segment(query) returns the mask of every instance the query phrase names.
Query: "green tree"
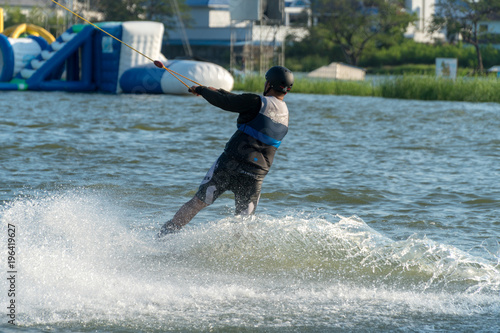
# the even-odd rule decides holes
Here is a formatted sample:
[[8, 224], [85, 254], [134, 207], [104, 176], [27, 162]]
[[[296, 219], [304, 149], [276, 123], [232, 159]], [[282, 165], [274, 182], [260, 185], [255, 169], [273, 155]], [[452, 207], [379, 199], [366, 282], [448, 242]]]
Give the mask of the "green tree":
[[491, 18], [496, 17], [500, 14], [500, 0], [442, 0], [436, 4], [436, 14], [434, 14], [430, 30], [431, 32], [438, 31], [445, 29], [447, 36], [460, 35], [464, 42], [468, 43], [474, 46], [477, 58], [477, 72], [484, 73], [483, 58], [480, 45], [484, 42], [480, 29], [479, 22], [487, 21]]
[[[175, 27], [179, 15], [184, 22], [189, 20], [188, 8], [183, 0], [91, 0], [91, 7], [102, 14], [103, 21], [120, 21], [147, 20], [160, 21], [164, 23], [167, 30]], [[180, 11], [176, 12], [174, 1], [176, 1]]]
[[[378, 37], [381, 41], [383, 37], [399, 35], [403, 34], [411, 22], [415, 21], [416, 17], [404, 11], [404, 0], [312, 0], [311, 5], [316, 24], [313, 28], [321, 30], [323, 36], [341, 47], [348, 64], [356, 65], [364, 51], [370, 43], [375, 43]], [[384, 44], [387, 44], [387, 38], [385, 38]]]
[[5, 8], [6, 14], [6, 19], [4, 23], [5, 28], [24, 23], [28, 23], [43, 27], [55, 36], [56, 35], [61, 32], [59, 28], [64, 26], [64, 19], [60, 17], [52, 10], [45, 7], [42, 8], [38, 7], [33, 7], [27, 14], [23, 14], [23, 13], [20, 7], [11, 7], [9, 6]]
[[8, 6], [5, 8], [6, 18], [4, 22], [4, 27], [6, 28], [19, 24], [28, 22], [27, 21], [27, 15], [23, 14], [20, 7], [12, 7]]

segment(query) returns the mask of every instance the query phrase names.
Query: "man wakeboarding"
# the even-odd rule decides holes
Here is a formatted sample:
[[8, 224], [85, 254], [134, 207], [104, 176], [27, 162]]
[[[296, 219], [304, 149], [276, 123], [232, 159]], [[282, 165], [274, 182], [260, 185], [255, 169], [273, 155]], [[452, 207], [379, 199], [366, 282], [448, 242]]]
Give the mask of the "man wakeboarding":
[[211, 104], [224, 110], [239, 113], [236, 131], [227, 143], [223, 152], [209, 170], [202, 181], [196, 194], [178, 210], [171, 220], [165, 223], [158, 233], [158, 237], [162, 237], [168, 234], [176, 232], [192, 220], [197, 213], [212, 203], [223, 193], [228, 190], [233, 192], [235, 196], [235, 215], [249, 215], [254, 213], [259, 200], [263, 181], [270, 169], [277, 149], [280, 145], [288, 130], [289, 111], [283, 97], [292, 89], [294, 81], [293, 73], [287, 68], [280, 66], [274, 66], [265, 73], [265, 88], [262, 96], [250, 93], [234, 94], [221, 89], [197, 85], [190, 88], [190, 92], [198, 96], [200, 95]]

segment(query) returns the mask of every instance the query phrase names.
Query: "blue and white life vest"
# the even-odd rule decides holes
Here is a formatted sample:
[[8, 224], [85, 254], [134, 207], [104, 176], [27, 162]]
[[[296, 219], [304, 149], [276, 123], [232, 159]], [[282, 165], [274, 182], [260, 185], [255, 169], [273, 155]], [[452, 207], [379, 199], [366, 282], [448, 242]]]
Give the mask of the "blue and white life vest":
[[238, 129], [226, 145], [225, 152], [237, 159], [250, 163], [258, 167], [267, 173], [272, 164], [276, 150], [280, 145], [288, 130], [289, 113], [285, 102], [274, 97], [270, 96], [261, 96], [262, 105], [260, 111], [255, 118], [245, 123], [238, 124]]

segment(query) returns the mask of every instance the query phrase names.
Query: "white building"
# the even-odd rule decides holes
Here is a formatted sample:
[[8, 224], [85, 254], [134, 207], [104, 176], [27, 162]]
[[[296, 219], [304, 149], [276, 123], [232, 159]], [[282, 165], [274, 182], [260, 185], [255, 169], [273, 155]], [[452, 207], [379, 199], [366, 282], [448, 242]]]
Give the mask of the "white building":
[[495, 34], [499, 34], [500, 36], [500, 13], [496, 16], [492, 16], [490, 20], [488, 21], [483, 21], [479, 22], [479, 32], [482, 33]]
[[[231, 17], [230, 7], [230, 3], [238, 0], [185, 0], [185, 3], [190, 7], [191, 25], [185, 26], [185, 31], [191, 45], [230, 45], [232, 33], [234, 40], [238, 43], [244, 42], [250, 40], [260, 42], [261, 38], [266, 43], [282, 42], [287, 33], [292, 32], [304, 37], [306, 33], [305, 29], [293, 29], [289, 26], [293, 20], [294, 16], [298, 15], [304, 10], [308, 10], [308, 1], [302, 1], [292, 0], [282, 1], [285, 5], [283, 22], [281, 24], [267, 25], [260, 26], [255, 20], [248, 19], [244, 20], [235, 19]], [[169, 43], [173, 45], [182, 43], [183, 35], [180, 24], [178, 29], [168, 32], [169, 36]], [[248, 9], [251, 3], [258, 4], [259, 0], [243, 0]]]
[[[185, 2], [190, 8], [191, 24], [179, 24], [177, 29], [168, 31], [168, 37], [165, 42], [164, 54], [168, 57], [179, 56], [186, 52], [185, 44], [189, 43], [194, 55], [213, 61], [220, 62], [214, 58], [219, 58], [226, 53], [226, 58], [232, 67], [243, 70], [259, 70], [257, 63], [263, 64], [263, 49], [271, 49], [276, 50], [282, 46], [287, 35], [294, 34], [298, 39], [306, 36], [307, 32], [305, 28], [295, 28], [290, 26], [296, 16], [300, 15], [304, 11], [309, 11], [309, 2], [294, 0], [273, 0], [282, 6], [283, 16], [281, 20], [269, 20], [262, 16], [262, 10], [258, 13], [259, 0], [186, 0]], [[266, 51], [267, 57], [276, 57], [272, 63], [283, 62], [282, 55], [270, 55]]]
[[432, 21], [433, 16], [435, 13], [435, 4], [440, 0], [406, 0], [405, 3], [407, 11], [411, 13], [416, 13], [418, 18], [416, 22], [408, 28], [406, 34], [405, 32], [405, 37], [414, 39], [417, 42], [427, 43], [431, 43], [437, 40], [445, 40], [446, 36], [442, 33], [435, 33], [431, 35], [428, 31], [430, 25]]
[[[494, 38], [490, 40], [492, 44], [495, 48], [500, 49], [500, 13], [496, 15], [491, 15], [491, 16], [488, 21], [480, 21], [478, 25], [479, 35], [481, 39], [481, 35], [496, 35], [495, 38]], [[500, 78], [500, 72], [497, 71], [499, 76]]]

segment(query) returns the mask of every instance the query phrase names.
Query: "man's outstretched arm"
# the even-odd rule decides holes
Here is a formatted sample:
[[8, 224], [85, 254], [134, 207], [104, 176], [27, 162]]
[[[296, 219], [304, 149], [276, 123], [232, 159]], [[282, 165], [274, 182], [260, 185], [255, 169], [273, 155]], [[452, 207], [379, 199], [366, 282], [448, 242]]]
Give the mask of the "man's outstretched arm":
[[261, 105], [261, 100], [259, 96], [255, 94], [243, 93], [245, 94], [236, 94], [220, 89], [216, 89], [212, 87], [198, 86], [192, 86], [191, 90], [193, 94], [202, 96], [211, 104], [224, 110], [240, 113], [255, 112], [259, 112]]

